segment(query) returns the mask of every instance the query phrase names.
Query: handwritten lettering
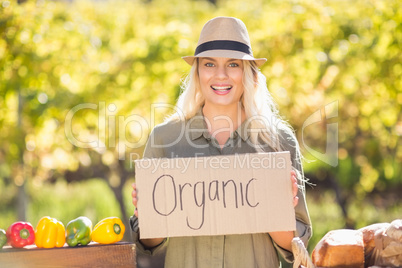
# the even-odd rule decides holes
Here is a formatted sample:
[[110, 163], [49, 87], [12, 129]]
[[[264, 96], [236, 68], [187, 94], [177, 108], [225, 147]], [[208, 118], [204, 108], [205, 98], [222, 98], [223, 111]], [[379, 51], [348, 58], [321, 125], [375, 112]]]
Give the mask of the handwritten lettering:
[[[239, 208], [239, 206], [247, 206], [253, 208], [257, 207], [259, 204], [257, 197], [253, 196], [253, 200], [250, 200], [251, 194], [252, 183], [258, 179], [252, 178], [246, 182], [238, 182], [234, 180], [228, 180], [224, 181], [214, 180], [208, 183], [204, 181], [197, 181], [193, 184], [187, 182], [183, 184], [177, 184], [173, 176], [168, 174], [164, 174], [157, 179], [154, 184], [152, 196], [153, 206], [155, 212], [162, 216], [169, 216], [178, 209], [183, 212], [186, 208], [190, 208], [194, 205], [200, 209], [200, 216], [201, 214], [198, 225], [187, 216], [186, 219], [188, 227], [194, 230], [198, 230], [202, 228], [205, 220], [205, 214], [206, 202], [221, 202], [224, 208], [232, 207]], [[165, 186], [166, 197], [157, 194], [159, 186], [163, 189]], [[183, 197], [184, 195], [194, 197], [190, 199]], [[183, 199], [191, 202], [187, 204], [183, 203]], [[167, 204], [172, 204], [170, 208]]]
[[[157, 186], [161, 180], [161, 179], [165, 179], [167, 177], [171, 179], [172, 186], [174, 194], [175, 197], [176, 195], [176, 191], [175, 182], [173, 177], [169, 175], [162, 175], [156, 180], [153, 191], [153, 196], [155, 196], [155, 193], [157, 189]], [[166, 216], [170, 215], [176, 208], [177, 204], [176, 197], [174, 200], [174, 205], [171, 211], [167, 213], [167, 212], [164, 213], [159, 210], [156, 205], [156, 201], [154, 197], [153, 199], [153, 205], [154, 209], [157, 213], [161, 215]], [[163, 203], [163, 206], [165, 206], [166, 202]]]

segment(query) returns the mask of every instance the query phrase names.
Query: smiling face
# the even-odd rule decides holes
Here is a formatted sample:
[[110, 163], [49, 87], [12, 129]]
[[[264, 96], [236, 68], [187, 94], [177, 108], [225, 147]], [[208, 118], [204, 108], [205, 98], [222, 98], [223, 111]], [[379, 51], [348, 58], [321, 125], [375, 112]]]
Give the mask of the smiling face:
[[204, 108], [232, 108], [237, 109], [236, 108], [244, 91], [243, 84], [243, 64], [242, 60], [225, 58], [212, 57], [214, 58], [200, 58], [198, 68], [200, 85], [201, 91], [205, 99]]

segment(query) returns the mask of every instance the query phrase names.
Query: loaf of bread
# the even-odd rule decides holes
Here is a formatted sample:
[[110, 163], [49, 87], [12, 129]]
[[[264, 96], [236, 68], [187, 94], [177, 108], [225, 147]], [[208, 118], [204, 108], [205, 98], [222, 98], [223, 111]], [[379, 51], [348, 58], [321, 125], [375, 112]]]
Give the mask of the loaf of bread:
[[398, 219], [393, 221], [392, 221], [389, 227], [387, 228], [386, 233], [389, 237], [395, 241], [402, 243], [402, 219]]
[[397, 219], [390, 223], [381, 223], [369, 225], [358, 230], [348, 230], [344, 229], [331, 231], [326, 234], [318, 243], [312, 253], [312, 261], [317, 267], [356, 268], [361, 268], [368, 267], [372, 268], [383, 267], [402, 267], [402, 219]]
[[312, 261], [317, 267], [358, 268], [364, 268], [364, 249], [363, 236], [361, 231], [357, 230], [340, 229], [328, 232], [318, 243], [312, 253]]
[[374, 261], [373, 254], [375, 247], [375, 233], [378, 231], [384, 232], [390, 225], [389, 223], [376, 223], [378, 224], [373, 224], [360, 229], [358, 230], [362, 232], [363, 238], [364, 247], [365, 259], [365, 264], [366, 266], [375, 265]]
[[371, 260], [375, 265], [379, 265], [383, 267], [402, 267], [402, 220], [398, 219], [393, 221], [388, 227], [385, 231], [379, 230], [375, 233], [375, 248]]

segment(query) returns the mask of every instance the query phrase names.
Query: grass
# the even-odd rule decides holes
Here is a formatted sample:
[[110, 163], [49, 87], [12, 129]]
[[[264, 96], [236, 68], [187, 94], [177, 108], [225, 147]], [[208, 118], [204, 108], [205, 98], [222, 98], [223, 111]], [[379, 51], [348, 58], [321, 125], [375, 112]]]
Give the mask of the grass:
[[[35, 227], [40, 218], [44, 216], [48, 216], [56, 218], [61, 221], [66, 225], [69, 221], [81, 216], [85, 216], [92, 220], [94, 226], [100, 220], [107, 217], [114, 216], [121, 217], [121, 212], [112, 192], [104, 181], [97, 179], [68, 184], [64, 181], [59, 181], [53, 184], [34, 185], [29, 182], [26, 187], [29, 198], [27, 208], [27, 220]], [[14, 197], [9, 197], [3, 201], [9, 202], [8, 206], [0, 206], [0, 228], [5, 229], [12, 223], [17, 221], [16, 208], [16, 201]], [[8, 196], [7, 193], [12, 193], [16, 192], [15, 187], [9, 186], [0, 190], [1, 196]]]

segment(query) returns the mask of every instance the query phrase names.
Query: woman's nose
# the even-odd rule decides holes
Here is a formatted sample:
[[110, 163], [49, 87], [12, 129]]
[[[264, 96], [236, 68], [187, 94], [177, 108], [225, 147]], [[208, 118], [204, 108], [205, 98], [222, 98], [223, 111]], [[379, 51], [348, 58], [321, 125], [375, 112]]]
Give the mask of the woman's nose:
[[228, 76], [227, 70], [225, 66], [219, 66], [217, 69], [217, 70], [216, 74], [217, 78], [222, 79], [226, 79]]

